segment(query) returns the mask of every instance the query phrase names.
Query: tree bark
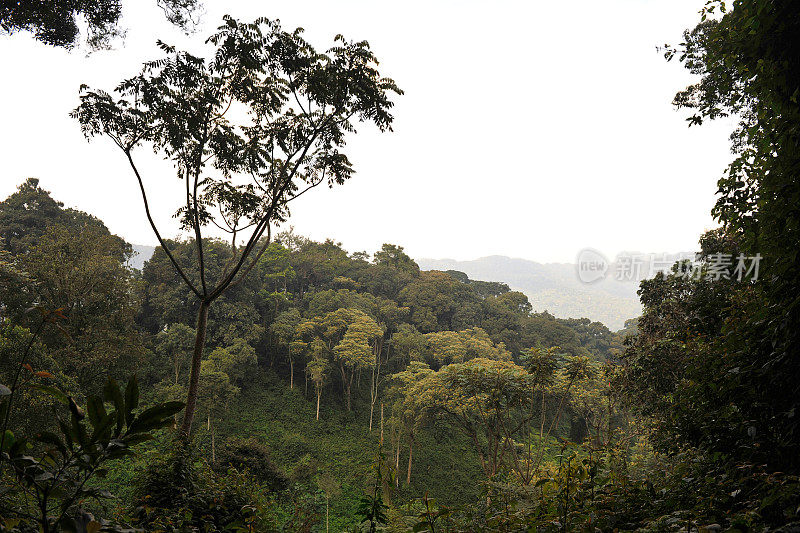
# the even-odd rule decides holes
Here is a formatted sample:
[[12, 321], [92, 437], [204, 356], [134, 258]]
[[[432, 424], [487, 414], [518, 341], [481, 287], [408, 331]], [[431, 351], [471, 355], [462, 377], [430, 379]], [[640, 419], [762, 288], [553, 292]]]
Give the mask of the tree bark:
[[293, 361], [290, 357], [290, 389], [293, 389]]
[[184, 416], [178, 437], [188, 443], [196, 409], [201, 361], [205, 342], [208, 313], [210, 302], [202, 301], [198, 312], [196, 336], [192, 359], [191, 371]]
[[409, 440], [409, 455], [408, 459], [407, 476], [407, 485], [410, 484], [412, 467], [412, 460], [413, 444], [413, 440]]
[[316, 413], [316, 420], [319, 420], [320, 399], [321, 395], [321, 390], [318, 386], [317, 389], [317, 394]]
[[373, 422], [374, 404], [374, 400], [371, 400], [370, 408], [369, 427], [368, 431], [371, 434]]
[[399, 487], [399, 471], [400, 449], [401, 445], [400, 434], [398, 430], [396, 441], [396, 450], [395, 467], [396, 477], [395, 475], [396, 486]]
[[341, 362], [339, 366], [342, 378], [342, 385], [345, 395], [347, 410], [351, 412], [350, 391], [353, 379], [356, 374], [353, 373], [348, 377], [344, 366]]

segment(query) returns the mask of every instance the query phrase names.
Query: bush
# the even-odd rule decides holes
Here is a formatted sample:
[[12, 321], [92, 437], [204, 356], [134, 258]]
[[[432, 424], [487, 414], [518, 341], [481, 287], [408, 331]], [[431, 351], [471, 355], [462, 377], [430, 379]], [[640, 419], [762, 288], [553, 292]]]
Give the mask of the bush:
[[178, 449], [164, 461], [151, 465], [145, 472], [137, 485], [135, 517], [139, 526], [147, 530], [174, 531], [196, 530], [207, 532], [249, 530], [263, 530], [268, 527], [265, 515], [269, 506], [253, 477], [247, 473], [231, 469], [217, 476], [207, 464], [195, 461], [190, 450]]
[[244, 438], [230, 437], [218, 454], [218, 460], [214, 467], [218, 473], [226, 472], [231, 466], [241, 472], [248, 472], [263, 486], [271, 491], [276, 492], [285, 490], [288, 485], [288, 477], [271, 461], [269, 449], [263, 443], [252, 437]]

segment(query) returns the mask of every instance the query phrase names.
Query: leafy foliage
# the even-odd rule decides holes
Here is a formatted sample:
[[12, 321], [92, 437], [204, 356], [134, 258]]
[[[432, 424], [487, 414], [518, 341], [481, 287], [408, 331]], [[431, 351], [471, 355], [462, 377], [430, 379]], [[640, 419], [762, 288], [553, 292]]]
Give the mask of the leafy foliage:
[[[135, 376], [127, 384], [124, 393], [113, 379], [109, 379], [103, 390], [103, 395], [90, 397], [84, 411], [74, 399], [54, 388], [40, 387], [45, 392], [55, 397], [68, 408], [69, 417], [57, 419], [59, 433], [42, 431], [30, 438], [13, 434], [4, 423], [0, 451], [0, 473], [8, 484], [0, 502], [5, 527], [25, 529], [34, 525], [42, 531], [98, 531], [112, 526], [104, 520], [97, 520], [83, 508], [87, 500], [112, 498], [109, 492], [86, 483], [94, 478], [105, 476], [107, 463], [121, 459], [133, 453], [132, 447], [152, 437], [150, 432], [174, 424], [173, 415], [184, 407], [181, 402], [170, 402], [139, 410], [138, 385]], [[10, 409], [10, 400], [3, 399], [3, 410]], [[29, 455], [32, 449], [38, 456]]]
[[[72, 0], [46, 3], [25, 0], [13, 3], [5, 3], [0, 6], [0, 29], [10, 34], [20, 31], [31, 31], [37, 40], [49, 45], [72, 48], [81, 40], [79, 20], [85, 20], [88, 28], [87, 42], [91, 48], [101, 48], [108, 47], [114, 38], [122, 33], [118, 25], [122, 13], [121, 0]], [[157, 2], [170, 22], [187, 30], [193, 23], [193, 14], [199, 7], [197, 0], [158, 0]]]

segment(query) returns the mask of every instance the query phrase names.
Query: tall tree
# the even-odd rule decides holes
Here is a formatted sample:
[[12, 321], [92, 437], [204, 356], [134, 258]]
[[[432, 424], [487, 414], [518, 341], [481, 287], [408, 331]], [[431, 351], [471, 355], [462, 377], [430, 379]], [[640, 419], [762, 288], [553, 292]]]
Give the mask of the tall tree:
[[[125, 266], [129, 248], [122, 240], [95, 224], [68, 226], [55, 224], [50, 227], [18, 257], [17, 264], [34, 279], [31, 291], [37, 304], [46, 309], [61, 309], [67, 318], [63, 325], [66, 336], [56, 330], [43, 332], [43, 339], [53, 355], [78, 381], [84, 393], [95, 392], [101, 384], [105, 373], [124, 374], [133, 372], [145, 353], [141, 337], [134, 327], [133, 320], [136, 310], [136, 303], [132, 296], [133, 285], [131, 272]], [[15, 319], [24, 324], [29, 321], [22, 310], [17, 310]]]
[[[684, 34], [683, 42], [677, 49], [667, 48], [667, 58], [678, 57], [691, 72], [699, 76], [698, 81], [677, 94], [673, 103], [691, 111], [690, 125], [729, 116], [738, 118], [738, 126], [730, 135], [735, 158], [718, 183], [719, 197], [712, 213], [722, 224], [726, 234], [740, 242], [743, 253], [762, 256], [759, 280], [744, 284], [737, 300], [743, 304], [741, 313], [727, 325], [723, 334], [728, 340], [725, 358], [737, 372], [730, 374], [731, 398], [750, 398], [736, 405], [763, 450], [774, 450], [770, 462], [778, 469], [800, 470], [800, 388], [797, 377], [800, 370], [800, 265], [796, 252], [800, 239], [800, 181], [798, 177], [800, 155], [800, 6], [793, 0], [708, 1], [700, 24]], [[720, 9], [723, 15], [707, 17], [707, 12]]]
[[333, 350], [334, 360], [340, 371], [346, 395], [346, 409], [351, 410], [352, 388], [354, 377], [358, 371], [376, 366], [376, 356], [374, 344], [383, 334], [382, 328], [372, 319], [362, 312], [355, 312], [349, 324], [341, 341]]
[[[390, 423], [394, 430], [395, 452], [395, 468], [399, 473], [400, 458], [403, 436], [408, 442], [409, 448], [406, 481], [409, 485], [411, 481], [413, 452], [415, 440], [416, 430], [425, 409], [424, 405], [418, 402], [419, 397], [412, 393], [421, 382], [435, 373], [425, 363], [418, 361], [412, 361], [404, 371], [391, 375], [390, 385], [387, 391], [387, 398], [390, 403], [391, 415]], [[399, 486], [399, 474], [396, 482]]]
[[440, 413], [452, 420], [472, 442], [479, 454], [482, 468], [488, 480], [492, 480], [517, 452], [514, 437], [521, 434], [532, 414], [528, 408], [533, 394], [534, 384], [532, 376], [521, 367], [509, 361], [499, 361], [477, 358], [466, 362], [447, 365], [437, 372], [429, 375], [417, 384], [410, 392], [418, 402], [434, 414]]
[[[69, 208], [65, 208], [63, 204], [52, 197], [49, 192], [41, 188], [37, 178], [27, 178], [10, 196], [0, 203], [0, 249], [4, 249], [16, 255], [27, 251], [31, 245], [35, 245], [50, 226], [65, 226], [76, 233], [88, 225], [106, 234], [111, 235], [104, 224], [98, 219], [84, 212]], [[115, 237], [119, 244], [119, 257], [123, 258], [126, 251], [124, 240]]]
[[173, 367], [174, 385], [178, 385], [184, 366], [190, 358], [191, 354], [192, 342], [196, 334], [194, 330], [184, 324], [177, 323], [171, 325], [158, 333], [155, 338], [157, 351], [166, 356]]
[[292, 342], [295, 336], [295, 329], [301, 320], [299, 311], [295, 308], [291, 308], [277, 316], [275, 320], [270, 326], [269, 330], [271, 334], [275, 339], [276, 345], [284, 349], [290, 368], [290, 388], [293, 388], [294, 366], [295, 357], [298, 355], [293, 349]]
[[[124, 81], [116, 88], [117, 99], [105, 92], [82, 88], [80, 106], [73, 112], [87, 137], [106, 135], [121, 150], [140, 186], [148, 221], [177, 272], [200, 303], [197, 319], [197, 335], [181, 435], [188, 439], [197, 400], [197, 389], [209, 306], [233, 284], [238, 283], [258, 261], [271, 239], [272, 225], [289, 217], [289, 202], [322, 183], [342, 184], [354, 171], [342, 149], [347, 134], [354, 131], [356, 122], [372, 122], [382, 131], [389, 130], [392, 122], [390, 93], [402, 94], [394, 82], [379, 75], [376, 58], [365, 41], [351, 42], [338, 35], [327, 53], [318, 52], [302, 38], [302, 29], [286, 33], [277, 22], [264, 19], [244, 24], [226, 16], [222, 27], [206, 41], [217, 48], [209, 61], [160, 43], [166, 57], [146, 64], [140, 74]], [[192, 279], [172, 255], [151, 215], [142, 173], [134, 160], [134, 151], [146, 144], [172, 161], [185, 187], [185, 203], [177, 212], [183, 229], [194, 234], [199, 282]], [[219, 279], [209, 279], [205, 268], [203, 231], [211, 224], [230, 235], [232, 258]], [[245, 235], [243, 246], [236, 245], [238, 236]]]
[[200, 384], [203, 394], [201, 403], [207, 418], [207, 430], [211, 433], [212, 455], [212, 462], [215, 462], [215, 451], [216, 422], [226, 413], [230, 401], [239, 393], [240, 389], [231, 383], [230, 377], [212, 360], [203, 361], [201, 368]]

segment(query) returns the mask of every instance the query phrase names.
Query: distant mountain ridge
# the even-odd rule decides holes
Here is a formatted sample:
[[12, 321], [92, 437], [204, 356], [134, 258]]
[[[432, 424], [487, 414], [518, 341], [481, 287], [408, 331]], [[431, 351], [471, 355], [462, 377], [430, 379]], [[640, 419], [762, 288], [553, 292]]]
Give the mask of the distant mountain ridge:
[[466, 273], [471, 279], [504, 282], [510, 287], [527, 295], [535, 311], [547, 311], [557, 317], [566, 318], [587, 318], [601, 322], [614, 331], [623, 328], [625, 320], [638, 317], [642, 309], [637, 295], [638, 281], [618, 281], [611, 276], [592, 284], [582, 283], [577, 277], [575, 264], [565, 263], [543, 263], [504, 256], [490, 256], [463, 262], [451, 259], [416, 259], [422, 270], [456, 270]]

